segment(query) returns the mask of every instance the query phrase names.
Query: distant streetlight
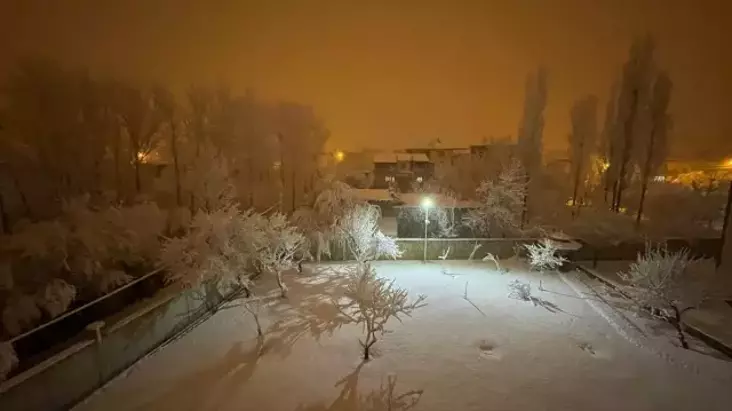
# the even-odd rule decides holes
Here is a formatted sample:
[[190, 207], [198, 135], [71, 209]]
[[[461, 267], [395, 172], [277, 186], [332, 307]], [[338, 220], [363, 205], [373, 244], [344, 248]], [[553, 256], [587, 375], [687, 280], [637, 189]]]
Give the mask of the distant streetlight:
[[345, 153], [343, 151], [339, 150], [334, 153], [334, 157], [336, 161], [337, 162], [341, 162], [343, 161], [345, 157]]
[[424, 210], [425, 214], [424, 227], [424, 238], [423, 257], [423, 261], [426, 262], [427, 256], [427, 246], [428, 234], [429, 214], [429, 210], [433, 205], [432, 199], [428, 197], [424, 197], [421, 201], [421, 206]]
[[731, 158], [724, 161], [723, 166], [725, 168], [732, 168], [732, 158]]

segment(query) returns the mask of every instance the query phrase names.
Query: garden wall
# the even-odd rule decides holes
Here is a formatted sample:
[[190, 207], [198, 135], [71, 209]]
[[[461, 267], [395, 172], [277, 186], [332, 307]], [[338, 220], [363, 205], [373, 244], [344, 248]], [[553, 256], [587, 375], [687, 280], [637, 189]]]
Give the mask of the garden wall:
[[[524, 238], [430, 238], [427, 241], [427, 260], [436, 260], [449, 248], [451, 249], [446, 259], [453, 260], [468, 259], [476, 243], [481, 245], [474, 255], [474, 259], [479, 260], [489, 253], [499, 258], [508, 258], [515, 254], [516, 247], [535, 242], [537, 239]], [[568, 253], [568, 258], [573, 261], [612, 260], [635, 260], [638, 254], [645, 250], [646, 244], [642, 242], [622, 242], [624, 243], [598, 245], [584, 244], [581, 249]], [[691, 255], [698, 258], [714, 258], [721, 244], [721, 239], [667, 239], [666, 243], [669, 249], [673, 251], [685, 248], [690, 250]], [[396, 241], [403, 253], [400, 260], [423, 260], [425, 238], [397, 238]], [[323, 256], [323, 260], [339, 261], [351, 259], [349, 252], [343, 252], [337, 244], [332, 244], [331, 258]]]
[[109, 318], [100, 330], [102, 340], [97, 340], [96, 332], [87, 330], [65, 345], [57, 354], [1, 383], [0, 388], [0, 410], [27, 411], [46, 411], [67, 409], [87, 396], [157, 347], [193, 323], [214, 311], [225, 299], [225, 295], [231, 295], [233, 290], [222, 291], [209, 287], [184, 290], [174, 286], [162, 290], [153, 297], [128, 307], [125, 311]]

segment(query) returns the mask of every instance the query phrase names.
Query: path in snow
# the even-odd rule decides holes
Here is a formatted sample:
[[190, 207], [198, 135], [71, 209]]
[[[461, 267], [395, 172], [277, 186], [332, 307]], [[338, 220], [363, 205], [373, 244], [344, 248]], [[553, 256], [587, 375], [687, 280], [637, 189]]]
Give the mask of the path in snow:
[[[80, 410], [333, 410], [378, 409], [389, 392], [389, 377], [396, 381], [395, 395], [409, 393], [401, 401], [418, 400], [415, 410], [718, 410], [729, 410], [732, 394], [728, 388], [732, 378], [731, 364], [700, 353], [678, 349], [668, 340], [636, 330], [625, 318], [592, 293], [597, 285], [574, 272], [561, 276], [526, 272], [522, 263], [506, 262], [509, 274], [498, 274], [491, 263], [450, 261], [438, 264], [400, 261], [375, 263], [379, 274], [393, 278], [413, 295], [426, 294], [428, 305], [400, 324], [397, 320], [389, 324], [390, 331], [376, 345], [377, 359], [362, 365], [359, 359], [360, 327], [339, 322], [329, 299], [338, 297], [343, 281], [338, 265], [319, 265], [318, 274], [285, 277], [291, 292], [289, 300], [274, 299], [263, 315], [263, 327], [270, 329], [264, 342], [256, 341], [253, 322], [241, 307], [223, 310], [178, 340], [142, 361], [76, 409]], [[531, 282], [535, 303], [507, 298], [508, 283], [516, 279]], [[359, 400], [373, 406], [357, 408]], [[537, 290], [541, 278], [545, 291]]]

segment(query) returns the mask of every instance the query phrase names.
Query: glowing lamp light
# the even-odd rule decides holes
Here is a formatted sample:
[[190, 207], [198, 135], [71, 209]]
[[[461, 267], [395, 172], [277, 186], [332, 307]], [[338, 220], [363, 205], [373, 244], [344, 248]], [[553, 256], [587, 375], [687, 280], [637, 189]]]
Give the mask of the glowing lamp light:
[[726, 168], [732, 168], [732, 158], [731, 158], [724, 161], [723, 166]]
[[339, 150], [334, 153], [335, 160], [338, 162], [342, 162], [344, 160], [345, 154], [344, 152]]
[[426, 197], [421, 200], [421, 207], [425, 209], [428, 209], [432, 207], [433, 206], [433, 202], [431, 198], [427, 197]]

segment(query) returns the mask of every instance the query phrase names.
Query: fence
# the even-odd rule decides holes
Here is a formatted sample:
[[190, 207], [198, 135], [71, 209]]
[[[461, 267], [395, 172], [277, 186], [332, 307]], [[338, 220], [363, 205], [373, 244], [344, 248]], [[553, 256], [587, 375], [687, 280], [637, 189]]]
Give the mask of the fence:
[[[210, 313], [237, 290], [220, 290], [216, 287], [206, 286], [184, 290], [177, 286], [172, 286], [162, 290], [153, 297], [139, 302], [102, 322], [95, 322], [83, 332], [57, 349], [53, 355], [36, 364], [31, 368], [17, 374], [0, 384], [0, 410], [24, 411], [59, 410], [66, 409], [84, 398], [148, 353], [184, 329]], [[46, 324], [38, 328], [46, 328], [52, 324]]]

